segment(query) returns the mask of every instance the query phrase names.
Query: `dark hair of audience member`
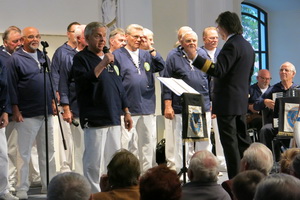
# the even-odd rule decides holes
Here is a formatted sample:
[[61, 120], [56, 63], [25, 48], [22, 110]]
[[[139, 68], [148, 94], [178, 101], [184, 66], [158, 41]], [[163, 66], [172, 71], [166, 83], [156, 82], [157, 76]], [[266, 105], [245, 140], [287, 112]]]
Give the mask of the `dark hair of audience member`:
[[181, 197], [182, 190], [180, 181], [177, 175], [176, 171], [170, 169], [164, 164], [151, 168], [140, 178], [140, 190], [141, 200], [179, 200]]
[[299, 200], [300, 198], [300, 180], [290, 175], [282, 173], [278, 173], [276, 174], [272, 174], [268, 176], [267, 176], [258, 184], [254, 198], [254, 200]]
[[91, 186], [87, 179], [83, 176], [77, 173], [73, 172], [67, 172], [56, 175], [49, 183], [47, 195], [47, 200], [87, 200], [90, 198], [91, 192]]
[[140, 174], [140, 167], [139, 160], [130, 152], [124, 149], [122, 149], [114, 154], [114, 155], [107, 167], [108, 173], [108, 178], [109, 184], [112, 189], [118, 188], [122, 188], [135, 185], [138, 185], [138, 182]]
[[232, 187], [232, 191], [236, 199], [237, 200], [253, 200], [254, 195], [256, 190], [256, 188], [259, 183], [265, 176], [265, 175], [257, 170], [248, 170], [241, 172], [238, 174], [233, 178]]

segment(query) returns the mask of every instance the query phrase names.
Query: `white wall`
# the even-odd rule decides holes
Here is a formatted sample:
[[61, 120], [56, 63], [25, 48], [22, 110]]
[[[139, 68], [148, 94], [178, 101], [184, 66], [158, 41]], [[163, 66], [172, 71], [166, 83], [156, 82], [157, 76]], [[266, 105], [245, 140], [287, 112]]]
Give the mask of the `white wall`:
[[283, 11], [273, 12], [269, 14], [269, 44], [270, 58], [269, 56], [270, 62], [270, 70], [273, 78], [271, 83], [273, 84], [280, 81], [279, 74], [279, 68], [281, 64], [287, 61], [293, 63], [298, 71], [294, 80], [295, 83], [300, 84], [300, 60], [299, 45], [300, 27], [297, 22], [300, 17], [300, 8], [296, 11]]

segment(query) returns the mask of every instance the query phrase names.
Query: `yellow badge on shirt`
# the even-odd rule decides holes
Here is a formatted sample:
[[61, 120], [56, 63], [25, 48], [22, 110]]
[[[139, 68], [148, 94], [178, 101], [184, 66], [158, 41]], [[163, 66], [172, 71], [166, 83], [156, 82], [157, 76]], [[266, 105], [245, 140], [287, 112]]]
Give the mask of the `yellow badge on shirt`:
[[119, 74], [119, 68], [115, 65], [113, 66], [115, 71], [118, 76], [119, 76], [120, 72]]
[[144, 65], [145, 70], [148, 71], [150, 70], [150, 64], [147, 62], [145, 62]]

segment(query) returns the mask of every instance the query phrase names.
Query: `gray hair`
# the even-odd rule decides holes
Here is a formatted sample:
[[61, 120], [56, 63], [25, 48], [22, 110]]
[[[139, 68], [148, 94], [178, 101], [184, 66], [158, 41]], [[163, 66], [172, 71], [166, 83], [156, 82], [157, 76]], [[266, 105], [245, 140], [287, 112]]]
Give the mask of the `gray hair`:
[[258, 184], [254, 198], [254, 200], [299, 200], [300, 198], [300, 180], [290, 175], [289, 175], [281, 173], [277, 174], [272, 174], [266, 177]]
[[219, 164], [218, 160], [215, 155], [210, 152], [206, 150], [202, 150], [195, 153], [192, 157], [190, 161], [189, 170], [193, 172], [193, 177], [191, 181], [208, 182], [215, 182], [219, 179], [217, 178], [219, 171]]
[[68, 199], [77, 200], [87, 200], [90, 198], [91, 192], [91, 186], [87, 179], [83, 176], [77, 173], [73, 172], [67, 172], [56, 175], [50, 182], [48, 188], [47, 196], [47, 200], [70, 200]]
[[266, 175], [268, 175], [270, 172], [273, 166], [273, 155], [270, 149], [266, 146], [264, 144], [255, 142], [256, 143], [252, 143], [244, 152], [242, 160], [248, 164], [248, 170], [253, 170], [255, 169], [261, 172]]
[[280, 70], [282, 66], [285, 65], [290, 66], [292, 71], [296, 73], [296, 69], [294, 65], [290, 62], [285, 62], [281, 65]]
[[128, 26], [127, 27], [125, 31], [125, 32], [128, 36], [128, 33], [130, 35], [131, 34], [133, 30], [142, 30], [142, 32], [144, 28], [140, 25], [136, 24], [131, 24]]
[[84, 35], [86, 39], [87, 38], [92, 35], [95, 29], [104, 27], [107, 28], [103, 23], [99, 22], [92, 22], [90, 23], [89, 23], [86, 27], [84, 31]]
[[82, 33], [84, 33], [84, 32], [86, 25], [78, 25], [78, 27], [74, 30], [74, 34], [76, 38], [79, 37], [81, 37]]

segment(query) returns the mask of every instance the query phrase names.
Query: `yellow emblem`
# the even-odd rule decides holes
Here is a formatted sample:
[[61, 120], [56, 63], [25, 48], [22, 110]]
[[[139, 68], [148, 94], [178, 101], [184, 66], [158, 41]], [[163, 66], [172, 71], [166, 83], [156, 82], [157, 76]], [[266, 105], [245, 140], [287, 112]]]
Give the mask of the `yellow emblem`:
[[115, 65], [113, 66], [115, 71], [118, 76], [119, 76], [120, 72], [119, 74], [119, 68]]
[[147, 62], [145, 62], [144, 65], [145, 70], [148, 71], [150, 70], [150, 64]]

